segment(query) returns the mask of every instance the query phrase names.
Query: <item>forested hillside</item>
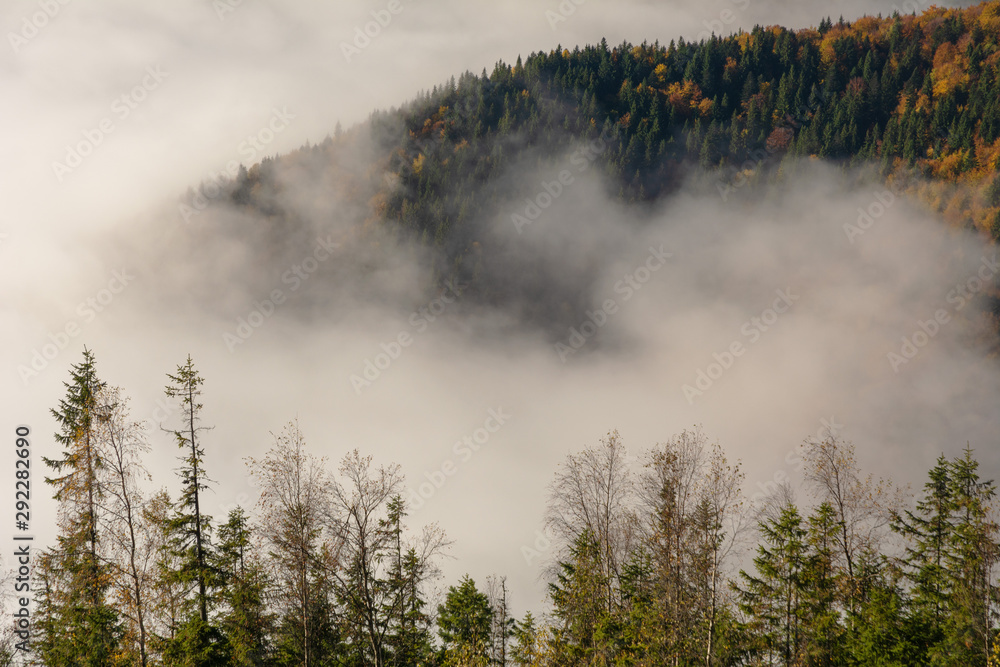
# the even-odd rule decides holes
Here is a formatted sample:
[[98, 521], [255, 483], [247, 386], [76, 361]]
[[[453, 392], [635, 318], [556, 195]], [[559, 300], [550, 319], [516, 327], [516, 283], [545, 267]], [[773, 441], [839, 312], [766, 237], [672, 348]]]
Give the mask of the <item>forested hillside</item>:
[[131, 418], [126, 393], [102, 380], [94, 355], [87, 351], [71, 370], [64, 397], [52, 411], [59, 426], [54, 447], [37, 439], [59, 507], [58, 541], [38, 556], [32, 578], [35, 603], [29, 639], [6, 632], [0, 655], [9, 663], [19, 640], [42, 665], [243, 665], [467, 666], [690, 665], [994, 665], [1000, 657], [996, 604], [1000, 532], [995, 521], [995, 484], [982, 478], [972, 451], [935, 461], [915, 502], [889, 481], [876, 480], [859, 469], [853, 445], [829, 430], [806, 440], [792, 461], [804, 477], [804, 501], [795, 502], [792, 488], [776, 482], [747, 499], [741, 467], [698, 429], [685, 431], [632, 457], [616, 431], [572, 454], [553, 472], [543, 533], [519, 551], [550, 583], [543, 617], [516, 611], [501, 573], [478, 582], [466, 576], [434, 594], [450, 541], [437, 525], [412, 528], [407, 517], [417, 506], [399, 466], [352, 451], [343, 454], [336, 472], [310, 451], [296, 421], [277, 433], [267, 454], [243, 460], [261, 495], [256, 504], [214, 519], [205, 512], [205, 497], [214, 487], [205, 452], [235, 446], [215, 439], [202, 419], [204, 379], [190, 357], [167, 376], [165, 428], [177, 445], [176, 479], [165, 489], [149, 489], [148, 426]]
[[[920, 665], [992, 667], [1000, 664], [1000, 540], [994, 483], [980, 472], [974, 441], [958, 454], [919, 463], [930, 472], [911, 492], [905, 480], [877, 480], [862, 470], [854, 445], [829, 429], [803, 441], [784, 462], [803, 482], [795, 488], [776, 480], [750, 496], [741, 463], [711, 438], [713, 424], [629, 446], [616, 431], [579, 443], [552, 473], [537, 542], [512, 546], [547, 584], [545, 600], [511, 599], [503, 574], [445, 580], [440, 567], [453, 543], [437, 524], [413, 525], [424, 479], [407, 481], [400, 466], [356, 450], [336, 451], [334, 464], [311, 452], [332, 449], [333, 423], [325, 434], [305, 434], [294, 421], [271, 437], [269, 452], [240, 462], [260, 495], [251, 505], [210, 517], [205, 496], [215, 488], [209, 453], [223, 452], [235, 462], [246, 442], [225, 442], [202, 419], [214, 377], [204, 378], [190, 356], [166, 374], [160, 423], [148, 424], [130, 415], [128, 393], [105, 378], [91, 351], [68, 371], [63, 396], [51, 406], [57, 434], [33, 434], [35, 493], [51, 492], [58, 504], [57, 541], [33, 555], [31, 646], [37, 664], [54, 666], [580, 666]], [[1000, 238], [1000, 0], [964, 9], [932, 8], [920, 15], [823, 20], [815, 30], [768, 27], [693, 43], [558, 46], [476, 74], [467, 72], [396, 110], [374, 112], [366, 122], [295, 151], [242, 168], [218, 190], [205, 183], [181, 202], [183, 218], [226, 227], [225, 234], [200, 236], [194, 226], [187, 241], [241, 234], [231, 248], [164, 254], [169, 262], [142, 261], [155, 272], [191, 262], [267, 261], [253, 251], [287, 244], [295, 254], [290, 292], [359, 269], [375, 254], [325, 263], [337, 241], [346, 251], [383, 249], [397, 238], [425, 253], [434, 286], [455, 280], [479, 305], [518, 305], [530, 321], [579, 323], [578, 311], [592, 306], [586, 284], [553, 285], [531, 264], [513, 273], [509, 245], [550, 206], [572, 178], [594, 175], [615, 205], [638, 214], [614, 224], [631, 225], [686, 185], [739, 205], [764, 201], [800, 161], [825, 161], [923, 205], [953, 230], [974, 233], [989, 247]], [[349, 222], [347, 235], [321, 237], [322, 254], [302, 259], [302, 233], [335, 216]], [[155, 477], [147, 467], [154, 445], [177, 455], [177, 469]], [[183, 265], [188, 280], [166, 287], [193, 294], [218, 278]], [[0, 638], [0, 665], [11, 663], [19, 636], [9, 628]], [[293, 329], [271, 328], [283, 347], [309, 349]], [[910, 414], [947, 401], [915, 380], [925, 399]], [[862, 397], [881, 411], [882, 376]], [[727, 445], [744, 452], [761, 445], [760, 434]], [[465, 373], [448, 380], [448, 392], [465, 392]], [[360, 280], [343, 282], [341, 292], [373, 290]], [[1000, 301], [980, 280], [987, 312]], [[280, 289], [252, 293], [254, 308]], [[859, 355], [851, 361], [869, 373], [876, 364]], [[351, 342], [329, 335], [322, 350]], [[876, 439], [857, 447], [892, 451]], [[329, 371], [303, 352], [301, 364]], [[914, 269], [936, 277], [930, 259]], [[947, 382], [966, 382], [957, 364]], [[564, 315], [549, 306], [574, 300]], [[875, 325], [851, 321], [851, 334]], [[343, 309], [360, 323], [367, 311]], [[260, 391], [284, 391], [277, 380]], [[434, 391], [420, 381], [409, 392]], [[904, 419], [886, 408], [885, 422]]]
[[[595, 165], [609, 177], [613, 193], [626, 202], [649, 202], [675, 189], [694, 164], [710, 171], [721, 197], [753, 194], [747, 183], [778, 177], [785, 158], [815, 157], [850, 165], [874, 163], [895, 186], [918, 197], [954, 225], [977, 229], [992, 240], [1000, 236], [1000, 182], [996, 178], [1000, 149], [1000, 3], [988, 2], [966, 9], [931, 9], [918, 16], [866, 17], [853, 22], [823, 20], [817, 29], [793, 30], [773, 26], [696, 43], [595, 45], [535, 53], [511, 65], [499, 62], [490, 74], [465, 73], [398, 110], [374, 113], [368, 123], [288, 155], [268, 159], [242, 173], [229, 187], [232, 201], [281, 220], [304, 214], [280, 195], [294, 178], [316, 183], [361, 205], [370, 221], [382, 221], [444, 251], [440, 273], [474, 279], [490, 260], [490, 240], [485, 221], [532, 213], [498, 208], [508, 168], [522, 160], [551, 167], [553, 179], [563, 169]], [[376, 154], [359, 161], [352, 147], [372, 137]], [[486, 295], [504, 292], [491, 274], [491, 284], [476, 283]], [[528, 197], [543, 191], [533, 182]]]

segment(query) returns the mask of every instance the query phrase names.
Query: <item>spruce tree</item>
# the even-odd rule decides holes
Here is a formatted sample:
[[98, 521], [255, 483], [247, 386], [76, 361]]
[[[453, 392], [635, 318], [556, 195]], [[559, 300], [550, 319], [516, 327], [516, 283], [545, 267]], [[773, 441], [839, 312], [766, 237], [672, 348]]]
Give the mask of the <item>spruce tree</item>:
[[599, 629], [606, 619], [608, 612], [608, 585], [601, 567], [600, 548], [590, 531], [583, 531], [570, 547], [568, 560], [559, 563], [560, 570], [555, 581], [549, 584], [549, 593], [553, 606], [552, 614], [557, 624], [553, 630], [553, 647], [560, 658], [567, 664], [588, 664], [599, 649]]
[[437, 621], [445, 664], [486, 664], [489, 653], [488, 649], [492, 616], [487, 596], [477, 589], [475, 582], [466, 574], [457, 585], [449, 587], [445, 602], [439, 606]]
[[265, 566], [254, 544], [254, 535], [242, 508], [238, 507], [229, 513], [227, 522], [219, 528], [218, 566], [224, 581], [217, 597], [222, 610], [220, 624], [229, 646], [231, 666], [252, 667], [265, 664], [270, 654], [269, 642], [273, 624], [272, 614], [268, 611], [266, 598], [269, 581]]
[[102, 667], [112, 664], [120, 643], [122, 630], [117, 610], [106, 598], [111, 582], [110, 568], [101, 548], [99, 511], [103, 494], [102, 478], [103, 448], [98, 432], [99, 423], [106, 419], [110, 407], [102, 403], [103, 383], [97, 376], [94, 355], [84, 348], [83, 361], [70, 369], [71, 380], [65, 383], [66, 395], [52, 412], [60, 428], [54, 439], [63, 449], [60, 458], [43, 457], [43, 461], [57, 475], [44, 481], [55, 488], [54, 498], [59, 502], [59, 530], [56, 546], [48, 550], [39, 560], [37, 578], [39, 582], [37, 626], [40, 635], [36, 644], [38, 653], [46, 664], [71, 666]]
[[802, 572], [804, 618], [803, 629], [805, 637], [803, 651], [807, 664], [821, 666], [843, 664], [843, 640], [845, 632], [841, 620], [843, 593], [842, 588], [847, 576], [836, 567], [838, 529], [837, 515], [831, 504], [823, 502], [808, 519], [807, 538], [808, 552]]
[[802, 624], [805, 611], [803, 597], [804, 572], [807, 562], [807, 531], [796, 507], [789, 504], [782, 509], [779, 518], [762, 521], [759, 526], [764, 542], [758, 548], [758, 555], [754, 558], [755, 576], [740, 570], [741, 586], [733, 584], [739, 597], [739, 607], [748, 618], [751, 631], [758, 637], [758, 650], [764, 657], [789, 667], [799, 660], [804, 638]]
[[893, 529], [907, 538], [908, 543], [902, 564], [904, 572], [911, 585], [911, 600], [913, 619], [917, 626], [921, 628], [922, 643], [925, 651], [942, 640], [944, 620], [947, 608], [949, 593], [946, 568], [951, 535], [951, 523], [953, 506], [951, 472], [947, 459], [942, 455], [929, 473], [929, 479], [924, 488], [924, 496], [916, 503], [916, 512], [906, 511], [894, 518]]
[[950, 479], [953, 514], [949, 549], [945, 559], [945, 566], [950, 592], [944, 623], [945, 640], [933, 653], [941, 663], [959, 661], [966, 665], [985, 667], [992, 648], [998, 599], [998, 591], [993, 579], [1000, 550], [998, 543], [998, 528], [990, 511], [995, 494], [993, 482], [980, 479], [978, 470], [979, 464], [972, 456], [972, 450], [967, 447], [962, 456], [952, 461]]
[[173, 549], [179, 557], [179, 568], [171, 574], [179, 581], [192, 587], [192, 596], [185, 601], [189, 607], [175, 637], [168, 645], [164, 655], [171, 661], [191, 667], [226, 664], [227, 647], [219, 628], [214, 625], [209, 615], [210, 590], [219, 584], [218, 569], [213, 565], [214, 554], [211, 542], [211, 518], [202, 512], [201, 493], [210, 487], [202, 466], [204, 453], [200, 437], [205, 428], [200, 423], [200, 414], [203, 406], [199, 401], [204, 381], [194, 366], [192, 358], [188, 356], [185, 364], [178, 366], [176, 374], [168, 374], [169, 383], [165, 389], [166, 396], [176, 400], [180, 408], [180, 426], [170, 430], [182, 452], [178, 471], [182, 484], [181, 492], [168, 523]]

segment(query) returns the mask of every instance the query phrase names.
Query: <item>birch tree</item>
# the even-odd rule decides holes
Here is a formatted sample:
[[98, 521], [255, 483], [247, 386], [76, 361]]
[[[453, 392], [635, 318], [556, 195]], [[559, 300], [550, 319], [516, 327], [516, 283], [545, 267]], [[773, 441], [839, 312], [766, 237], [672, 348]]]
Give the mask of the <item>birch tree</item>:
[[[708, 439], [698, 430], [684, 432], [653, 448], [647, 456], [646, 469], [641, 479], [640, 492], [644, 507], [645, 528], [653, 570], [655, 607], [659, 630], [653, 640], [660, 658], [676, 665], [683, 655], [693, 654], [696, 640], [695, 629], [698, 593], [696, 581], [692, 547], [696, 536], [695, 513], [700, 497], [702, 479], [705, 473], [705, 450]], [[705, 529], [711, 529], [713, 521], [710, 508], [705, 507]]]
[[153, 557], [152, 580], [147, 592], [149, 608], [149, 631], [151, 653], [158, 658], [165, 646], [175, 640], [181, 624], [191, 589], [190, 583], [183, 581], [175, 575], [181, 567], [181, 557], [175, 548], [170, 523], [174, 510], [168, 491], [161, 489], [152, 495], [143, 508], [142, 518], [149, 531], [150, 549]]
[[316, 614], [327, 606], [319, 598], [326, 593], [322, 583], [325, 573], [321, 540], [325, 514], [331, 501], [330, 480], [324, 466], [325, 460], [313, 457], [305, 451], [305, 439], [296, 422], [287, 423], [281, 432], [273, 437], [273, 446], [262, 460], [247, 458], [249, 472], [258, 482], [261, 492], [257, 507], [259, 511], [259, 531], [267, 546], [274, 579], [282, 592], [278, 599], [279, 611], [286, 627], [296, 629], [285, 644], [298, 661], [305, 667], [321, 662], [315, 654], [317, 647], [322, 643], [321, 630], [329, 621]]
[[105, 494], [102, 502], [103, 516], [102, 523], [111, 553], [113, 580], [112, 586], [125, 619], [126, 641], [132, 645], [139, 664], [144, 667], [148, 664], [148, 589], [151, 583], [155, 561], [151, 528], [143, 518], [144, 500], [140, 485], [151, 478], [140, 458], [151, 449], [145, 439], [145, 429], [142, 423], [131, 420], [128, 407], [128, 399], [122, 397], [120, 388], [104, 387], [101, 393], [103, 403], [108, 406], [97, 432], [104, 451]]
[[848, 611], [856, 611], [857, 592], [863, 585], [858, 579], [859, 571], [867, 570], [860, 561], [879, 553], [890, 530], [891, 518], [899, 507], [898, 495], [889, 482], [862, 473], [857, 463], [854, 444], [831, 435], [821, 439], [809, 439], [803, 443], [804, 477], [820, 502], [828, 503], [834, 512], [836, 551], [835, 565], [846, 573], [844, 580], [845, 589], [840, 595]]
[[[371, 457], [364, 457], [355, 449], [343, 458], [340, 468], [340, 477], [333, 485], [328, 521], [332, 538], [332, 551], [337, 564], [332, 572], [347, 627], [353, 638], [363, 643], [365, 660], [379, 667], [388, 664], [387, 640], [391, 635], [406, 599], [399, 587], [392, 585], [394, 567], [392, 557], [396, 544], [396, 532], [389, 516], [390, 505], [400, 504], [403, 478], [399, 465], [373, 467]], [[433, 562], [448, 544], [442, 531], [433, 525], [424, 528], [409, 545], [416, 559], [411, 569], [415, 576], [430, 577], [434, 572]], [[414, 589], [425, 584], [422, 580], [413, 582]]]
[[586, 534], [596, 545], [597, 565], [600, 569], [599, 578], [606, 588], [603, 596], [610, 614], [620, 602], [619, 587], [622, 568], [638, 543], [634, 478], [629, 468], [626, 449], [617, 431], [612, 431], [600, 440], [599, 444], [585, 449], [577, 454], [570, 454], [557, 472], [550, 488], [550, 495], [546, 515], [546, 526], [561, 544], [558, 555], [566, 559], [580, 536]]

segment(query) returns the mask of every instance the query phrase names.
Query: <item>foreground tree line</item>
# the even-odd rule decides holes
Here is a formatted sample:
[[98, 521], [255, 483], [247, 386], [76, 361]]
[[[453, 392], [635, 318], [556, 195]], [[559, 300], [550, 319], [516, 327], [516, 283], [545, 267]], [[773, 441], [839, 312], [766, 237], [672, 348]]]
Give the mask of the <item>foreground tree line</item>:
[[178, 444], [177, 490], [150, 492], [145, 424], [131, 419], [125, 394], [99, 379], [93, 354], [86, 349], [56, 410], [58, 456], [44, 459], [59, 506], [58, 541], [38, 557], [34, 578], [36, 607], [33, 643], [35, 665], [408, 665], [998, 665], [996, 566], [1000, 546], [993, 512], [994, 484], [981, 479], [970, 448], [954, 459], [939, 457], [915, 503], [887, 483], [861, 474], [851, 445], [833, 436], [804, 442], [801, 454], [808, 501], [797, 505], [790, 487], [779, 487], [761, 502], [750, 503], [741, 491], [744, 473], [698, 430], [684, 432], [644, 453], [638, 466], [615, 431], [567, 459], [554, 476], [546, 516], [547, 534], [552, 540], [547, 614], [514, 618], [504, 578], [492, 576], [481, 589], [468, 575], [436, 597], [432, 588], [449, 541], [436, 525], [410, 530], [399, 465], [378, 467], [355, 450], [344, 456], [335, 474], [305, 450], [305, 438], [294, 421], [276, 435], [269, 453], [246, 464], [262, 495], [251, 512], [237, 507], [218, 525], [204, 511], [203, 495], [212, 483], [205, 470], [200, 375], [190, 357], [167, 377], [166, 395], [176, 408], [164, 427]]

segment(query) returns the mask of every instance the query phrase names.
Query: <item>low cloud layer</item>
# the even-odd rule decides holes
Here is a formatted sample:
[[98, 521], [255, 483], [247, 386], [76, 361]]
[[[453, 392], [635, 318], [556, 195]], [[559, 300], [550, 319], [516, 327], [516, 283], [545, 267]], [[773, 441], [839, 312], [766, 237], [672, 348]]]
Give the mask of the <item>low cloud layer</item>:
[[[1000, 376], [980, 348], [974, 294], [995, 279], [997, 261], [980, 240], [947, 230], [918, 207], [866, 178], [815, 164], [794, 165], [766, 199], [747, 198], [695, 179], [652, 211], [636, 212], [609, 198], [597, 170], [575, 171], [572, 153], [553, 159], [555, 170], [512, 164], [509, 196], [494, 219], [478, 221], [498, 261], [495, 270], [556, 311], [562, 330], [527, 323], [518, 307], [490, 309], [467, 298], [460, 285], [443, 290], [428, 273], [429, 251], [372, 230], [361, 243], [349, 237], [365, 213], [350, 207], [316, 211], [308, 183], [295, 193], [308, 224], [289, 234], [218, 206], [185, 224], [175, 198], [211, 174], [325, 137], [338, 118], [347, 125], [462, 71], [560, 44], [691, 37], [731, 10], [733, 30], [756, 22], [807, 25], [830, 13], [892, 12], [892, 4], [797, 5], [790, 15], [771, 3], [608, 5], [590, 0], [552, 26], [546, 14], [559, 4], [408, 4], [349, 62], [340, 47], [384, 5], [323, 9], [229, 3], [220, 18], [215, 2], [188, 2], [164, 9], [66, 4], [0, 65], [14, 103], [5, 127], [7, 205], [0, 224], [0, 270], [6, 285], [0, 316], [9, 341], [2, 351], [8, 424], [32, 424], [38, 453], [52, 453], [53, 408], [84, 343], [96, 352], [102, 376], [131, 395], [136, 418], [170, 421], [162, 396], [165, 375], [191, 353], [206, 376], [207, 468], [217, 482], [210, 512], [255, 498], [239, 459], [266, 451], [272, 432], [297, 415], [312, 451], [336, 461], [352, 447], [403, 466], [414, 494], [413, 525], [437, 520], [456, 542], [446, 576], [508, 574], [517, 611], [541, 608], [540, 563], [525, 563], [521, 547], [535, 544], [551, 474], [563, 458], [615, 427], [636, 452], [698, 422], [747, 467], [749, 494], [781, 472], [795, 473], [785, 456], [803, 439], [833, 424], [858, 445], [863, 464], [877, 473], [918, 481], [939, 452], [954, 454], [969, 441], [991, 475]], [[175, 486], [172, 442], [153, 428], [151, 465], [157, 485]], [[4, 10], [3, 25], [15, 33], [42, 5], [20, 1]], [[51, 537], [52, 503], [39, 503], [35, 520], [40, 537]], [[515, 221], [544, 191], [552, 200], [525, 227]], [[574, 174], [556, 196], [546, 189], [565, 167]], [[82, 142], [93, 145], [67, 173], [52, 166], [69, 163]]]
[[[518, 308], [491, 309], [464, 296], [460, 285], [440, 289], [428, 275], [425, 253], [403, 242], [375, 244], [371, 237], [327, 250], [322, 236], [299, 235], [271, 257], [243, 254], [263, 223], [220, 208], [209, 211], [202, 225], [143, 251], [144, 226], [117, 236], [136, 240], [126, 254], [106, 253], [108, 266], [133, 261], [124, 288], [108, 273], [110, 301], [46, 370], [29, 380], [26, 392], [53, 400], [83, 341], [95, 350], [106, 378], [133, 394], [138, 417], [170, 422], [159, 396], [164, 374], [191, 352], [206, 374], [206, 418], [217, 427], [208, 438], [208, 469], [216, 480], [216, 510], [255, 498], [238, 458], [263, 453], [281, 423], [297, 416], [313, 450], [336, 461], [352, 447], [405, 466], [414, 525], [438, 520], [456, 542], [446, 573], [507, 573], [523, 606], [538, 609], [540, 561], [526, 562], [522, 546], [534, 547], [550, 479], [562, 458], [617, 427], [635, 453], [697, 423], [746, 465], [749, 496], [796, 472], [789, 456], [803, 439], [831, 427], [858, 445], [865, 468], [903, 481], [918, 481], [939, 452], [953, 454], [970, 441], [989, 471], [998, 464], [988, 446], [999, 421], [990, 407], [1000, 395], [1000, 375], [977, 346], [983, 286], [993, 284], [999, 260], [975, 238], [951, 232], [916, 206], [872, 181], [819, 164], [797, 164], [767, 198], [721, 197], [716, 183], [694, 180], [649, 212], [639, 214], [608, 198], [597, 171], [581, 175], [520, 232], [513, 219], [537, 194], [530, 188], [511, 191], [504, 214], [484, 222], [511, 275], [537, 275], [536, 292], [574, 295], [560, 319], [573, 323], [560, 332], [520, 320]], [[156, 482], [170, 485], [171, 445], [154, 432]], [[524, 170], [523, 184], [551, 182], [552, 173]]]

